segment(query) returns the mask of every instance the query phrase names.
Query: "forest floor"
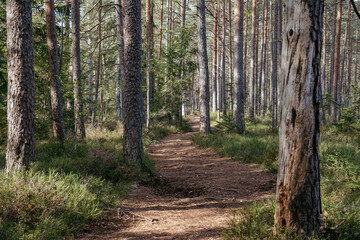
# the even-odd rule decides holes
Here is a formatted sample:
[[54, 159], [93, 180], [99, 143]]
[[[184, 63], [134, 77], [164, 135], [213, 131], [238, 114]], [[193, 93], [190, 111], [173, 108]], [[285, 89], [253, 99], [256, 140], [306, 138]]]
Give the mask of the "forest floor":
[[192, 132], [169, 135], [161, 140], [160, 144], [151, 145], [148, 150], [149, 155], [155, 163], [155, 171], [160, 177], [151, 183], [135, 183], [132, 190], [117, 209], [107, 212], [103, 218], [89, 227], [87, 231], [81, 234], [77, 239], [204, 239], [221, 239], [222, 230], [226, 227], [232, 213], [232, 209], [238, 208], [244, 204], [270, 197], [274, 193], [276, 178], [274, 174], [265, 172], [256, 166], [233, 161], [227, 158], [221, 157], [212, 150], [198, 147], [192, 144], [192, 136], [199, 130], [199, 117], [192, 117], [189, 122], [192, 128]]

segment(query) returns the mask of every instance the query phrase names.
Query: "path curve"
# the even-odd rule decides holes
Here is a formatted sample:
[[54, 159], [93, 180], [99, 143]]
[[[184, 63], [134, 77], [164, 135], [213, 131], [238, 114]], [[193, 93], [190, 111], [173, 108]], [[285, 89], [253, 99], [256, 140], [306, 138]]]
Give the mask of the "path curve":
[[160, 144], [150, 146], [148, 152], [151, 157], [155, 162], [155, 168], [163, 180], [156, 186], [143, 186], [139, 184], [135, 184], [133, 189], [117, 210], [111, 212], [91, 230], [78, 239], [126, 239], [130, 240], [145, 239], [221, 239], [221, 231], [227, 224], [231, 210], [240, 206], [245, 203], [267, 198], [273, 193], [276, 179], [274, 174], [264, 172], [257, 167], [223, 158], [210, 149], [201, 148], [193, 145], [191, 139], [193, 134], [198, 131], [199, 118], [195, 117], [190, 120], [193, 132], [169, 135], [162, 140]]

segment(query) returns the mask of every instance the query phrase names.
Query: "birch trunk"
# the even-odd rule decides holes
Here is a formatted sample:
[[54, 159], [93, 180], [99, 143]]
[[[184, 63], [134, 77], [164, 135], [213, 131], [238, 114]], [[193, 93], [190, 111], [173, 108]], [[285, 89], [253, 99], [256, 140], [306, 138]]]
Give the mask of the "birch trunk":
[[252, 51], [250, 65], [250, 85], [249, 94], [250, 98], [249, 107], [249, 114], [250, 120], [254, 121], [255, 111], [255, 98], [256, 72], [256, 22], [256, 4], [257, 0], [253, 0], [252, 3], [252, 27], [251, 31], [252, 37]]
[[150, 0], [146, 0], [146, 46], [147, 50], [146, 61], [146, 72], [147, 94], [147, 109], [146, 126], [148, 131], [150, 128], [150, 124], [151, 120], [150, 113], [151, 100], [152, 96], [151, 97], [152, 89], [152, 70], [151, 66], [152, 58], [152, 47], [153, 29], [153, 25], [152, 6], [153, 2]]

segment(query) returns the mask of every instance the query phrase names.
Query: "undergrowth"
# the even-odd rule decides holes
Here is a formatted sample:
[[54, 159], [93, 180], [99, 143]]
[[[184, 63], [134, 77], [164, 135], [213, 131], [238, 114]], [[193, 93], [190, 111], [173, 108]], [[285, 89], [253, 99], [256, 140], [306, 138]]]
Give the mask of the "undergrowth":
[[[320, 236], [316, 239], [360, 239], [360, 131], [360, 124], [352, 120], [344, 111], [342, 119], [335, 125], [322, 127], [320, 146], [322, 203], [323, 207], [323, 221]], [[236, 161], [258, 164], [267, 171], [276, 173], [277, 169], [278, 145], [278, 135], [277, 130], [271, 130], [271, 122], [269, 118], [262, 119], [258, 118], [253, 122], [246, 121], [246, 132], [242, 134], [236, 134], [232, 125], [231, 117], [218, 123], [216, 128], [208, 135], [196, 134], [193, 139], [196, 145], [212, 148], [221, 155], [229, 157]], [[224, 233], [225, 239], [293, 239], [297, 237], [286, 232], [281, 235], [274, 235], [274, 199], [267, 201], [250, 204], [236, 211], [229, 222], [229, 227]], [[354, 113], [349, 110], [349, 114]]]
[[[29, 240], [46, 239], [64, 239], [77, 232], [82, 230], [85, 225], [99, 217], [104, 210], [112, 208], [118, 205], [121, 198], [129, 189], [132, 181], [145, 181], [150, 178], [149, 173], [153, 173], [153, 163], [145, 153], [145, 161], [146, 171], [139, 171], [123, 163], [122, 158], [122, 125], [116, 122], [106, 122], [100, 126], [93, 128], [87, 127], [87, 137], [84, 142], [78, 142], [75, 146], [72, 134], [68, 134], [67, 140], [62, 144], [53, 139], [37, 141], [36, 146], [36, 162], [32, 163], [27, 171], [13, 173], [6, 175], [4, 171], [0, 169], [0, 239], [12, 240], [19, 239]], [[179, 131], [185, 131], [188, 126], [186, 122], [181, 127], [168, 127], [160, 121], [154, 121], [152, 131], [148, 132], [144, 129], [144, 137], [145, 147], [151, 143], [155, 143], [168, 134]], [[0, 148], [0, 168], [3, 169], [5, 165], [5, 155], [6, 145], [2, 144]]]

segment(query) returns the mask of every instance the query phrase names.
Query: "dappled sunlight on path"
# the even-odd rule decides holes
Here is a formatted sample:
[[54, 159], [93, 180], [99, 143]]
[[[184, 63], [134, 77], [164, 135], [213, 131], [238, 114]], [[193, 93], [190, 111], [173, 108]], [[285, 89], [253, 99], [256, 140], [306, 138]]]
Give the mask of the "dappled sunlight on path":
[[[232, 209], [236, 208], [245, 203], [267, 198], [274, 193], [275, 175], [267, 173], [253, 166], [221, 157], [209, 149], [202, 148], [192, 145], [191, 137], [195, 132], [180, 134], [172, 134], [163, 139], [160, 144], [149, 146], [149, 154], [155, 162], [155, 168], [164, 181], [148, 186], [135, 184], [133, 189], [118, 209], [108, 213], [104, 220], [96, 224], [92, 230], [85, 234], [79, 239], [221, 239], [221, 231], [226, 225]], [[194, 117], [189, 121], [194, 132], [198, 129], [198, 117]]]

